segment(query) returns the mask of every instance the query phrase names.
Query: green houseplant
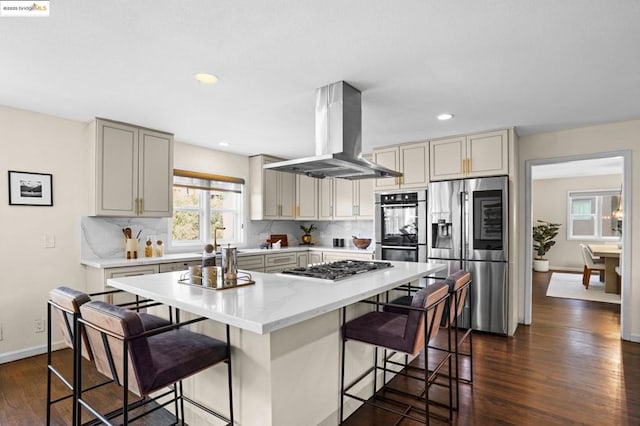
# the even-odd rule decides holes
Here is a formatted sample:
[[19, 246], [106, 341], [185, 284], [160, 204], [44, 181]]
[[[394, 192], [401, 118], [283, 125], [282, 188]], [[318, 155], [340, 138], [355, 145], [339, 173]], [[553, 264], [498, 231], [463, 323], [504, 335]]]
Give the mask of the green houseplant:
[[533, 227], [533, 232], [532, 236], [533, 240], [533, 247], [536, 253], [533, 263], [534, 270], [540, 272], [545, 272], [549, 270], [549, 260], [544, 258], [545, 255], [556, 243], [554, 239], [557, 235], [562, 224], [557, 224], [542, 220], [537, 220], [538, 224]]
[[300, 228], [304, 233], [302, 237], [302, 243], [305, 244], [310, 244], [311, 242], [311, 234], [316, 228], [317, 230], [316, 225], [312, 224], [309, 226], [300, 225]]

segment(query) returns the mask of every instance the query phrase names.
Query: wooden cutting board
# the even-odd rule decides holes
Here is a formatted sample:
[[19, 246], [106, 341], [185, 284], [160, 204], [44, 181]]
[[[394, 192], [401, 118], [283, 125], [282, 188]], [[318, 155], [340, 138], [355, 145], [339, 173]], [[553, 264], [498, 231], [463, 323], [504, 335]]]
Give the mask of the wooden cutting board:
[[285, 234], [272, 234], [271, 233], [270, 238], [267, 242], [272, 243], [274, 243], [278, 241], [281, 241], [281, 247], [286, 247], [288, 246], [287, 235]]

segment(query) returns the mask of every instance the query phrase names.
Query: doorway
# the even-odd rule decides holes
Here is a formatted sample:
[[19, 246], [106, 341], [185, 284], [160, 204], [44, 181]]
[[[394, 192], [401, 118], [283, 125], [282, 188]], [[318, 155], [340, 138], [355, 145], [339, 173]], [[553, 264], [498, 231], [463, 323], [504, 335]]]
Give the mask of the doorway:
[[[531, 229], [536, 219], [533, 214], [533, 192], [535, 172], [546, 169], [554, 169], [561, 164], [564, 171], [570, 170], [570, 166], [575, 165], [582, 161], [597, 161], [603, 164], [614, 162], [615, 157], [621, 159], [622, 169], [622, 210], [630, 218], [631, 194], [630, 188], [631, 176], [631, 150], [620, 151], [571, 156], [537, 160], [526, 160], [525, 165], [525, 219], [524, 223], [525, 229]], [[630, 276], [630, 266], [624, 259], [632, 259], [629, 226], [622, 225], [621, 238], [622, 253], [620, 259], [620, 268], [622, 280], [621, 296], [620, 329], [621, 337], [626, 340], [630, 340], [630, 298], [625, 296], [630, 294], [630, 282], [625, 278]], [[525, 248], [524, 323], [530, 325], [532, 321], [532, 265], [533, 253], [531, 232], [525, 232]], [[562, 223], [566, 224], [566, 218]]]

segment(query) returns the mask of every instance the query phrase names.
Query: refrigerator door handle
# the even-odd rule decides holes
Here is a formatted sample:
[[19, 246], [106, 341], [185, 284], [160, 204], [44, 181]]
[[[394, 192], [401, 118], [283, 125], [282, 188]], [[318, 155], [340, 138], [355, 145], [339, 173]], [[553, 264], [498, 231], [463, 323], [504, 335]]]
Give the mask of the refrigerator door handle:
[[460, 220], [461, 226], [461, 234], [462, 239], [461, 250], [461, 259], [467, 259], [468, 257], [469, 226], [468, 222], [469, 218], [468, 213], [468, 194], [464, 189], [460, 194], [461, 216]]

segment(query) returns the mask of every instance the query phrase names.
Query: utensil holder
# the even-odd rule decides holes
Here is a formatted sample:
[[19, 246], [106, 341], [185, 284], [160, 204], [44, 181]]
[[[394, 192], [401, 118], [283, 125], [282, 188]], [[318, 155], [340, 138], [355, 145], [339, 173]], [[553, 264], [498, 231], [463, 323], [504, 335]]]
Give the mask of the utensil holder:
[[138, 239], [129, 238], [125, 240], [125, 244], [126, 258], [129, 259], [137, 259], [138, 257]]

